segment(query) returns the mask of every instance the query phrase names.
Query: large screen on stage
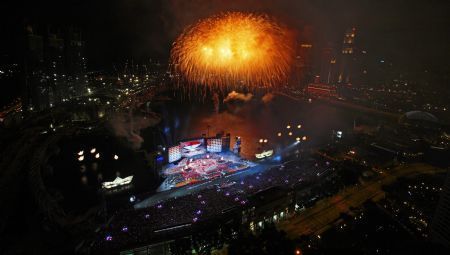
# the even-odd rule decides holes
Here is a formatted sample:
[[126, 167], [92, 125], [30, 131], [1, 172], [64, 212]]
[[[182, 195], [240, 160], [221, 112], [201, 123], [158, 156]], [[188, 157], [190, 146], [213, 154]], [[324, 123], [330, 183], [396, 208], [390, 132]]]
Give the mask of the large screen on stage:
[[204, 139], [202, 138], [198, 139], [192, 140], [181, 142], [180, 141], [181, 156], [184, 157], [191, 157], [197, 155], [202, 154], [206, 152], [206, 149], [204, 143]]
[[222, 138], [210, 138], [208, 139], [207, 140], [207, 151], [210, 152], [221, 152], [222, 150]]
[[171, 163], [180, 159], [181, 159], [181, 150], [179, 145], [171, 147], [168, 150], [168, 162]]

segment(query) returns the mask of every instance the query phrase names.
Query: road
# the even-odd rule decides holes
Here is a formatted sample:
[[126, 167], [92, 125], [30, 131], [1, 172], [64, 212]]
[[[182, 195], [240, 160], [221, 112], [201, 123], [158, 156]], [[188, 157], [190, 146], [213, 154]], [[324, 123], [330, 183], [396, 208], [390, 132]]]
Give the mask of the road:
[[379, 177], [374, 180], [362, 185], [361, 184], [350, 187], [331, 197], [322, 200], [312, 207], [293, 217], [286, 221], [280, 223], [278, 227], [283, 230], [292, 238], [296, 238], [303, 235], [320, 234], [330, 227], [340, 217], [341, 213], [347, 213], [350, 207], [359, 207], [366, 201], [370, 199], [376, 202], [385, 196], [382, 186], [390, 184], [400, 177], [412, 177], [421, 174], [433, 174], [446, 171], [444, 169], [436, 168], [426, 164], [413, 164], [411, 165], [403, 165], [388, 171], [384, 171]]
[[[330, 98], [317, 98], [313, 99], [316, 100], [327, 103], [331, 104], [334, 106], [336, 106], [348, 108], [361, 112], [372, 114], [384, 117], [392, 120], [397, 121], [398, 119], [401, 115], [395, 113], [383, 111], [356, 104], [351, 102], [338, 100]], [[301, 101], [305, 100], [300, 97], [282, 92], [277, 92], [277, 94], [284, 96], [296, 101]]]

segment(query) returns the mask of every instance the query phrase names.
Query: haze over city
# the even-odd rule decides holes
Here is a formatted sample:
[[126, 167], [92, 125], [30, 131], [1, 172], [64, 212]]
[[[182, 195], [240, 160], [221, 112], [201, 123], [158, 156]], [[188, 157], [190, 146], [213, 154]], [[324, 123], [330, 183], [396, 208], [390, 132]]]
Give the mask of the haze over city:
[[450, 33], [449, 4], [445, 1], [392, 1], [194, 0], [70, 1], [6, 1], [1, 3], [0, 28], [0, 120], [1, 254], [8, 254], [420, 254], [448, 254], [450, 247], [449, 205], [450, 201], [449, 151], [450, 145]]

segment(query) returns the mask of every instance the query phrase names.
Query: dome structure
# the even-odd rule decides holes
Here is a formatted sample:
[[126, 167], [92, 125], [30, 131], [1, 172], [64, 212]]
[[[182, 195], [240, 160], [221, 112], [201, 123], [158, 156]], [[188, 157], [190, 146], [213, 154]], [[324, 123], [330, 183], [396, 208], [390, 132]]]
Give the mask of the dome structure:
[[438, 118], [432, 114], [427, 112], [419, 111], [408, 111], [410, 112], [406, 112], [402, 117], [402, 118], [406, 118], [407, 120], [416, 121], [423, 121], [437, 123], [439, 122]]

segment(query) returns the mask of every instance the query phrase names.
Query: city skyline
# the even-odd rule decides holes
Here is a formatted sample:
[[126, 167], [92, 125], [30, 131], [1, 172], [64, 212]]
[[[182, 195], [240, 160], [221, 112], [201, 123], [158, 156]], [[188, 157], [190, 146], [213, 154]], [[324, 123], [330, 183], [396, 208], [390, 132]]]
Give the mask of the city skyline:
[[[445, 60], [444, 42], [450, 39], [446, 36], [448, 21], [444, 16], [449, 7], [447, 3], [438, 2], [426, 3], [425, 7], [421, 1], [410, 2], [406, 7], [402, 1], [386, 2], [381, 1], [377, 3], [371, 2], [350, 1], [342, 5], [337, 2], [320, 1], [313, 3], [303, 0], [290, 7], [289, 0], [276, 3], [269, 1], [251, 1], [245, 4], [235, 0], [227, 4], [218, 1], [207, 4], [197, 1], [202, 7], [196, 10], [189, 10], [190, 6], [176, 1], [146, 3], [142, 0], [128, 3], [120, 1], [107, 2], [97, 1], [90, 3], [76, 0], [74, 4], [68, 3], [63, 5], [50, 1], [45, 1], [38, 5], [30, 1], [25, 5], [17, 5], [10, 2], [9, 12], [2, 16], [2, 32], [16, 35], [21, 23], [37, 23], [60, 26], [80, 26], [86, 33], [84, 38], [92, 44], [89, 53], [93, 68], [106, 68], [106, 58], [110, 62], [133, 58], [137, 60], [143, 56], [146, 58], [168, 56], [168, 46], [182, 30], [184, 26], [191, 24], [200, 18], [219, 12], [237, 10], [267, 12], [283, 20], [294, 29], [300, 31], [299, 36], [303, 36], [301, 32], [304, 25], [312, 26], [314, 44], [324, 48], [329, 42], [338, 44], [347, 28], [356, 27], [359, 31], [360, 39], [369, 52], [391, 61], [406, 64], [410, 62], [405, 60], [409, 55], [418, 62], [425, 62], [427, 66], [431, 66], [430, 60]], [[3, 52], [14, 45], [14, 37], [10, 37], [2, 45]], [[108, 46], [97, 53], [99, 44]], [[141, 15], [131, 13], [138, 8]], [[392, 47], [375, 47], [378, 45], [384, 45]], [[182, 12], [178, 8], [189, 8]], [[402, 44], [405, 47], [394, 47]], [[428, 46], [434, 42], [433, 48]], [[384, 12], [377, 13], [377, 9]]]
[[13, 1], [1, 2], [0, 39], [0, 160], [0, 254], [149, 254], [173, 255], [196, 254], [248, 255], [383, 254], [449, 254], [450, 152], [450, 34], [449, 3], [443, 1], [271, 0], [125, 0]]

